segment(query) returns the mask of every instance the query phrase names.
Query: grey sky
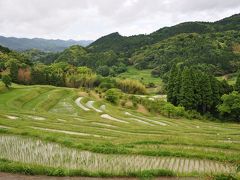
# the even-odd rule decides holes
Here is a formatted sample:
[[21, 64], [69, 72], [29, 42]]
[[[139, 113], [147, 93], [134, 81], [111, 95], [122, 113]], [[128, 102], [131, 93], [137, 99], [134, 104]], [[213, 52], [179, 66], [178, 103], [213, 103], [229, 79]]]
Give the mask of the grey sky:
[[0, 0], [0, 35], [20, 37], [37, 37], [57, 39], [90, 39], [94, 40], [104, 35], [114, 32], [118, 32], [123, 35], [131, 35], [143, 33], [150, 33], [164, 26], [168, 26], [187, 21], [214, 21], [240, 12], [240, 0]]

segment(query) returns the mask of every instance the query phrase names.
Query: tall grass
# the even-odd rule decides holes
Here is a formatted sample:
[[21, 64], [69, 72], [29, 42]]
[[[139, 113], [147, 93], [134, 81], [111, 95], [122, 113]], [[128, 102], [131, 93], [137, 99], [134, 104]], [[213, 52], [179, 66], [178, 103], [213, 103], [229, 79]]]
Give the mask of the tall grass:
[[146, 94], [146, 89], [144, 85], [140, 82], [136, 80], [128, 79], [124, 79], [126, 80], [118, 80], [117, 83], [117, 87], [123, 91], [124, 92], [132, 94]]

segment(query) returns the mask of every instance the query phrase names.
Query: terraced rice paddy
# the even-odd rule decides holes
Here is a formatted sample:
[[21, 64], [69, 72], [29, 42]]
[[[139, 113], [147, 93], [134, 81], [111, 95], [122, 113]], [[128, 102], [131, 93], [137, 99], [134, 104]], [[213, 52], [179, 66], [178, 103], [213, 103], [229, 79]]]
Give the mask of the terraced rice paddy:
[[235, 123], [225, 123], [206, 121], [179, 119], [170, 119], [159, 116], [149, 115], [147, 116], [128, 109], [113, 106], [102, 100], [97, 100], [91, 97], [85, 97], [79, 96], [79, 90], [64, 88], [59, 88], [48, 86], [21, 86], [15, 85], [13, 89], [0, 93], [0, 158], [31, 165], [39, 165], [48, 167], [70, 169], [81, 169], [91, 173], [101, 172], [105, 172], [112, 175], [127, 175], [131, 172], [137, 172], [147, 170], [157, 170], [161, 169], [168, 170], [175, 173], [180, 176], [191, 175], [200, 175], [212, 173], [235, 173], [237, 164], [240, 160], [240, 125]]
[[141, 170], [152, 169], [167, 169], [172, 170], [178, 172], [233, 172], [234, 168], [228, 165], [208, 160], [188, 159], [184, 158], [168, 157], [150, 157], [138, 155], [110, 155], [98, 154], [85, 151], [81, 151], [60, 146], [56, 144], [50, 143], [44, 143], [38, 140], [36, 141], [29, 139], [11, 136], [2, 136], [0, 139], [0, 143], [1, 147], [0, 152], [0, 157], [5, 158], [16, 161], [27, 163], [35, 163], [53, 167], [61, 167], [71, 169], [82, 169], [90, 171], [100, 171], [113, 174], [119, 174], [123, 172], [132, 172]]

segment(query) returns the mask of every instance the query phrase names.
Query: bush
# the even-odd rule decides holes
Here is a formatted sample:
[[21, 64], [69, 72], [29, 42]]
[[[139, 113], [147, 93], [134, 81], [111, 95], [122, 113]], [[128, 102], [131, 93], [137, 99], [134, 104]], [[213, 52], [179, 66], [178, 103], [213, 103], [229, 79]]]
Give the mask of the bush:
[[107, 66], [99, 66], [96, 71], [97, 71], [97, 73], [105, 77], [108, 76], [109, 76], [110, 72], [110, 68]]
[[104, 91], [108, 90], [109, 89], [117, 87], [116, 86], [116, 80], [113, 78], [107, 78], [109, 77], [105, 78], [101, 77], [103, 78], [99, 78], [100, 83], [99, 88], [100, 88]]
[[149, 100], [149, 99], [132, 96], [130, 96], [129, 99], [132, 100], [133, 104], [134, 102], [140, 104], [141, 104], [147, 108], [150, 112], [158, 113], [165, 116], [170, 117], [176, 117], [174, 118], [180, 117], [184, 117], [188, 114], [185, 110], [184, 107], [179, 106], [175, 106], [172, 104], [161, 99], [157, 100]]
[[233, 91], [232, 93], [223, 95], [221, 98], [222, 102], [222, 104], [218, 105], [218, 111], [222, 114], [220, 115], [226, 116], [234, 120], [240, 121], [240, 93]]
[[2, 80], [5, 86], [5, 87], [9, 88], [11, 86], [12, 82], [12, 80], [10, 76], [8, 75], [2, 75]]
[[147, 85], [147, 88], [155, 88], [156, 86], [153, 82], [149, 82]]
[[184, 116], [188, 119], [202, 119], [202, 117], [200, 113], [194, 110], [190, 110], [186, 111], [186, 112]]
[[107, 90], [105, 95], [105, 99], [110, 102], [114, 104], [118, 104], [121, 94], [121, 93], [119, 89], [112, 88], [112, 89]]

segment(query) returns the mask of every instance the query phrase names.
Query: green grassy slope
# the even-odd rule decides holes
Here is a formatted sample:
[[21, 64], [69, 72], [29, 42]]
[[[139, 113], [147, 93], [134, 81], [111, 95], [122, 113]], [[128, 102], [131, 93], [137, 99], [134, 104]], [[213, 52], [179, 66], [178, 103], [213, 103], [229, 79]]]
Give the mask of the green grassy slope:
[[150, 83], [154, 83], [155, 87], [151, 88], [147, 88], [147, 92], [151, 94], [154, 93], [152, 94], [158, 93], [159, 90], [163, 84], [162, 79], [158, 77], [159, 78], [151, 76], [151, 69], [139, 70], [131, 66], [129, 66], [127, 71], [118, 75], [119, 78], [127, 78], [131, 79], [138, 80], [144, 84], [144, 85], [148, 85]]
[[[109, 104], [103, 100], [97, 100], [92, 97], [83, 97], [80, 101], [74, 102], [77, 98], [84, 94], [78, 90], [66, 88], [60, 88], [49, 86], [26, 86], [14, 85], [12, 89], [0, 93], [0, 159], [7, 159], [4, 161], [1, 160], [0, 171], [12, 170], [17, 167], [28, 166], [34, 173], [37, 168], [46, 168], [46, 167], [63, 169], [63, 175], [74, 175], [73, 170], [77, 171], [81, 176], [80, 169], [85, 175], [100, 176], [102, 171], [104, 175], [136, 176], [141, 172], [157, 170], [157, 175], [176, 175], [180, 176], [225, 173], [235, 173], [236, 163], [240, 162], [240, 125], [233, 123], [226, 123], [180, 119], [170, 119], [159, 116], [152, 115], [146, 116], [131, 110], [125, 109]], [[45, 174], [49, 174], [44, 170], [35, 173]], [[85, 107], [85, 110], [78, 105]], [[88, 101], [95, 101], [92, 103]], [[8, 163], [12, 161], [15, 163]]]
[[121, 74], [117, 77], [124, 78], [129, 78], [138, 80], [142, 82], [147, 85], [149, 83], [153, 83], [158, 86], [162, 85], [162, 81], [161, 78], [156, 78], [151, 76], [151, 71], [153, 71], [149, 69], [147, 70], [139, 70], [133, 67], [129, 66], [127, 72]]

